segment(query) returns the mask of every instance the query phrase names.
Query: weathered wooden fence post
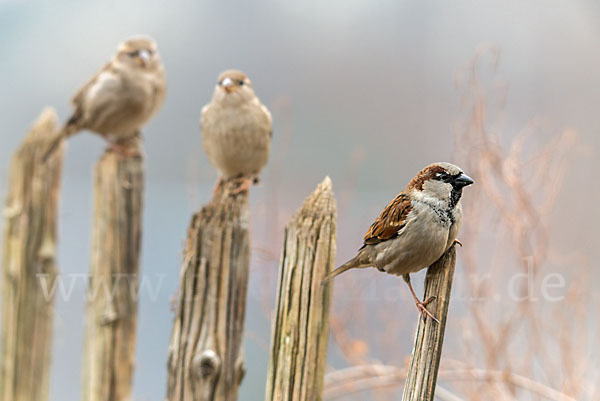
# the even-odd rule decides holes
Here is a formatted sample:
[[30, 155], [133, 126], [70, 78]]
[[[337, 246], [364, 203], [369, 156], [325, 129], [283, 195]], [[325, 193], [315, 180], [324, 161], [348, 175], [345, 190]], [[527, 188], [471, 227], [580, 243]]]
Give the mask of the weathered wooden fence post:
[[167, 401], [233, 401], [237, 399], [238, 390], [245, 373], [243, 354], [243, 338], [250, 255], [248, 194], [244, 192], [235, 195], [231, 192], [239, 185], [233, 180], [222, 184], [210, 203], [193, 216], [188, 232], [188, 241], [181, 273], [178, 307], [169, 348]]
[[450, 250], [428, 269], [425, 281], [425, 294], [423, 300], [433, 296], [438, 298], [428, 305], [428, 309], [439, 319], [440, 324], [428, 318], [424, 319], [420, 318], [415, 338], [415, 342], [402, 399], [404, 401], [433, 401], [440, 362], [446, 322], [456, 261], [456, 250], [454, 245]]
[[0, 401], [46, 401], [48, 397], [52, 331], [53, 325], [53, 296], [49, 291], [44, 291], [42, 286], [48, 283], [46, 290], [53, 284], [56, 277], [55, 257], [57, 224], [57, 214], [63, 154], [62, 148], [43, 164], [42, 158], [50, 142], [58, 132], [56, 112], [47, 107], [34, 124], [25, 140], [14, 156], [12, 162], [9, 190], [4, 211], [4, 239], [2, 263], [3, 270], [2, 303], [2, 345], [0, 383]]
[[101, 158], [95, 168], [94, 199], [94, 209], [91, 262], [86, 313], [86, 326], [83, 373], [83, 401], [129, 401], [131, 397], [135, 356], [139, 262], [141, 240], [144, 179], [144, 165], [140, 143], [136, 145], [141, 156], [125, 156], [108, 150]]
[[331, 283], [321, 286], [321, 282], [334, 266], [336, 246], [336, 206], [330, 180], [328, 176], [307, 199], [286, 228], [282, 255], [276, 307], [272, 330], [272, 344], [266, 391], [266, 401], [314, 401], [321, 400], [322, 395], [329, 328], [329, 313], [331, 294]]

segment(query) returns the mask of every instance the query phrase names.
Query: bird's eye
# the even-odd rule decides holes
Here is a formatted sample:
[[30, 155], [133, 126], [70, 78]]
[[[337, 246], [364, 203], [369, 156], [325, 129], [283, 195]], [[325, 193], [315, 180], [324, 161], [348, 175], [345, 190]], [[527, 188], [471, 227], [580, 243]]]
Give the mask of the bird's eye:
[[239, 81], [239, 86], [243, 86], [244, 85], [244, 81], [242, 80]]
[[138, 55], [138, 51], [133, 51], [128, 53], [127, 53], [130, 58], [133, 58], [137, 56]]
[[222, 81], [218, 81], [218, 85], [221, 86], [222, 86]]
[[450, 177], [448, 173], [444, 172], [441, 172], [436, 175], [436, 179], [442, 181], [448, 181]]

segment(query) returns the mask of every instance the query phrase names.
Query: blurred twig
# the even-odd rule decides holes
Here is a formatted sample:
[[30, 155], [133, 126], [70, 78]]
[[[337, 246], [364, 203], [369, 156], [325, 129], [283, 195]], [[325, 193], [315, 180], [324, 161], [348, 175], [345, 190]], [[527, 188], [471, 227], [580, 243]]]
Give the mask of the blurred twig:
[[[368, 390], [377, 387], [399, 386], [405, 381], [407, 372], [405, 368], [386, 365], [360, 365], [329, 373], [326, 377], [324, 399], [336, 399], [354, 393]], [[491, 371], [483, 369], [441, 369], [438, 374], [438, 378], [444, 381], [473, 381], [494, 382], [516, 386], [531, 393], [539, 395], [550, 401], [576, 401], [576, 399], [524, 376], [500, 371]], [[439, 385], [435, 396], [444, 399], [462, 399], [457, 395], [445, 389], [444, 394], [439, 394]], [[515, 396], [508, 399], [515, 400]]]

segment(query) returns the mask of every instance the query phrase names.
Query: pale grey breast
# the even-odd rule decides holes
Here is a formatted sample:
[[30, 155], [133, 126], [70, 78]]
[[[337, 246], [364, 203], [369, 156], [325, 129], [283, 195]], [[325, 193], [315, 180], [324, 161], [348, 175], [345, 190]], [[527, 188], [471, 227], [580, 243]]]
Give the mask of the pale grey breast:
[[203, 142], [208, 157], [212, 164], [219, 169], [226, 178], [259, 173], [268, 161], [271, 125], [267, 115], [256, 104], [246, 104], [240, 107], [224, 107], [213, 104], [207, 108], [202, 119]]
[[441, 218], [437, 210], [422, 202], [413, 202], [413, 209], [407, 217], [406, 226], [401, 230], [396, 238], [389, 240], [391, 244], [382, 243], [375, 245], [378, 249], [374, 266], [391, 274], [400, 275], [415, 272], [427, 267], [437, 260], [445, 252], [450, 230], [451, 222], [449, 218]]

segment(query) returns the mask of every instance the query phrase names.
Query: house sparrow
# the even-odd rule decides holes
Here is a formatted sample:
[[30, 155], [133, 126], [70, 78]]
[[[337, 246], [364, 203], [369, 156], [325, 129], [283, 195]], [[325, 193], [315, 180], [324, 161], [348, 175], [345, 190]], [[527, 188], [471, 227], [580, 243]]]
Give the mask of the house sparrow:
[[268, 160], [272, 135], [272, 121], [271, 114], [255, 94], [250, 80], [243, 72], [235, 70], [227, 70], [220, 75], [211, 102], [202, 109], [201, 116], [202, 139], [204, 148], [209, 160], [221, 174], [215, 190], [219, 187], [224, 179], [238, 178], [242, 181], [236, 192], [240, 192], [248, 190]]
[[411, 284], [409, 275], [429, 266], [439, 259], [455, 242], [459, 243], [456, 238], [462, 222], [462, 208], [460, 202], [463, 187], [473, 184], [473, 180], [462, 172], [460, 168], [452, 164], [440, 162], [429, 165], [419, 172], [396, 198], [388, 204], [365, 234], [363, 245], [356, 256], [332, 272], [325, 278], [324, 282], [352, 268], [374, 267], [381, 271], [402, 276], [408, 285], [418, 309], [432, 318], [438, 321], [426, 308], [427, 304], [432, 301], [433, 297], [422, 302], [417, 297]]
[[72, 100], [74, 111], [57, 138], [51, 145], [47, 152], [46, 157], [50, 155], [62, 140], [85, 129], [92, 131], [105, 138], [111, 145], [110, 149], [127, 153], [128, 149], [127, 145], [139, 138], [139, 129], [156, 113], [163, 103], [166, 90], [166, 80], [163, 65], [158, 55], [155, 42], [148, 37], [135, 37], [127, 40], [119, 45], [117, 52], [109, 63], [108, 63], [76, 93]]

